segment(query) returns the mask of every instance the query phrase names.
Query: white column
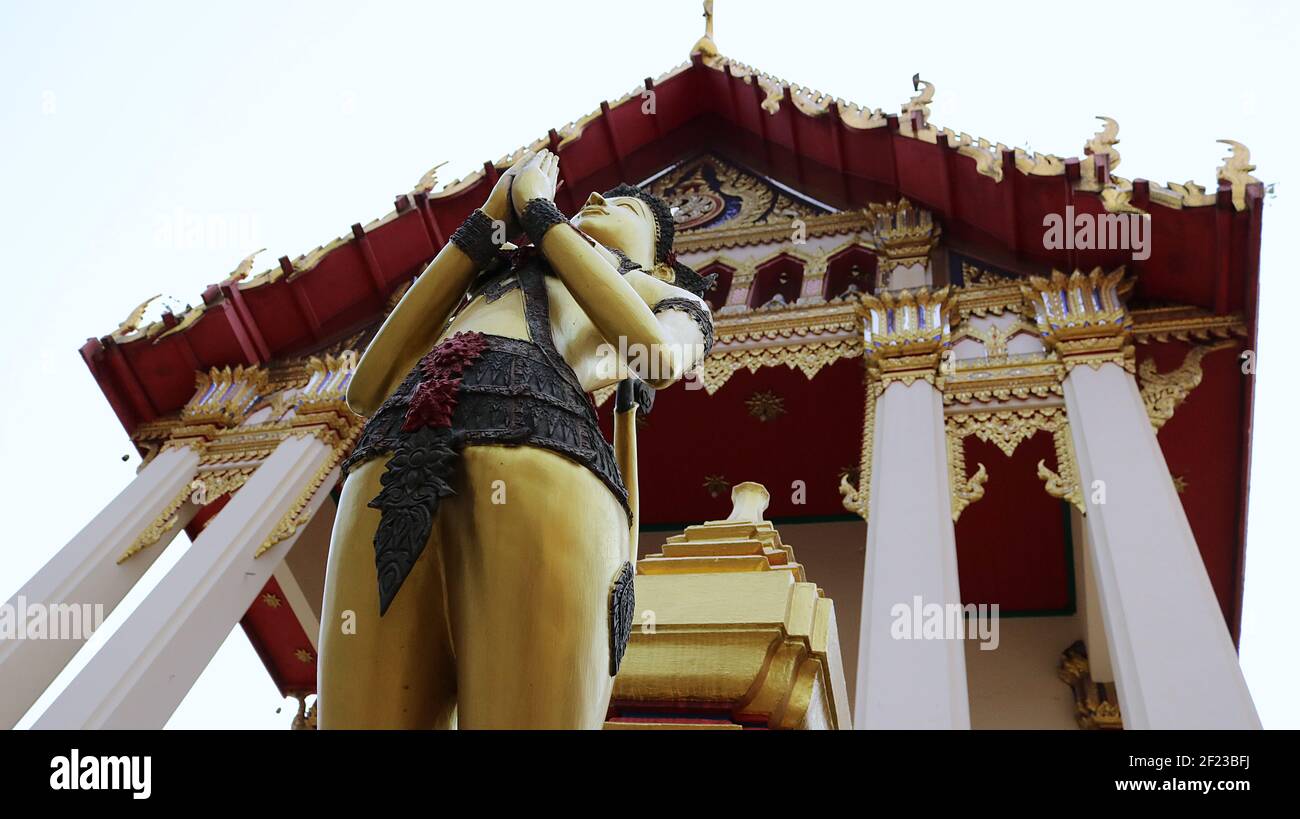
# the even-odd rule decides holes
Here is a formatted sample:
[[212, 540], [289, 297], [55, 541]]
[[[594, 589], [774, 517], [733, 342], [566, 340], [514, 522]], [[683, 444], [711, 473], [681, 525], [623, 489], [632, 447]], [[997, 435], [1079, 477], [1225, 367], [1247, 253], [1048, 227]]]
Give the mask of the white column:
[[1082, 619], [1084, 639], [1088, 660], [1089, 675], [1094, 683], [1115, 683], [1105, 632], [1103, 611], [1096, 585], [1091, 555], [1092, 547], [1089, 543], [1086, 520], [1072, 504], [1070, 510], [1072, 539], [1075, 553], [1074, 557], [1077, 603]]
[[1087, 506], [1086, 522], [1092, 578], [1102, 605], [1105, 631], [1125, 729], [1261, 728], [1216, 597], [1133, 376], [1113, 362], [1096, 367], [1076, 365], [1064, 381], [1065, 398]]
[[[7, 603], [15, 613], [38, 605], [54, 612], [68, 606], [101, 606], [104, 618], [115, 608], [194, 512], [194, 507], [186, 502], [178, 511], [177, 525], [162, 533], [158, 541], [118, 565], [117, 561], [133, 544], [139, 535], [157, 519], [188, 486], [196, 474], [200, 454], [192, 447], [179, 447], [161, 452], [137, 474], [133, 481], [24, 585]], [[12, 728], [80, 649], [90, 634], [82, 633], [78, 639], [9, 639], [0, 641], [0, 730]]]
[[970, 724], [963, 640], [951, 639], [895, 639], [891, 630], [898, 613], [890, 611], [900, 603], [911, 612], [919, 596], [922, 605], [960, 604], [954, 529], [952, 519], [942, 402], [939, 391], [920, 378], [909, 386], [898, 381], [888, 384], [876, 403], [868, 533], [856, 688], [855, 729], [968, 729]]
[[[212, 521], [184, 555], [35, 723], [37, 729], [162, 728], [304, 528], [277, 544], [259, 558], [255, 553], [309, 487], [330, 456], [331, 448], [313, 435], [284, 440]], [[337, 474], [337, 467], [321, 483], [302, 513], [309, 518], [329, 494]]]

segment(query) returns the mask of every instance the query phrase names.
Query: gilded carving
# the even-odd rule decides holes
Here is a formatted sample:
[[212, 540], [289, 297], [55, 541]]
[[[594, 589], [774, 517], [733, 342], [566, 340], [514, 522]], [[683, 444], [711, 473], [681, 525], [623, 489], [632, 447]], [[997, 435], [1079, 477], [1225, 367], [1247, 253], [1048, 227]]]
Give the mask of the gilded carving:
[[1058, 668], [1058, 678], [1071, 687], [1075, 700], [1075, 719], [1080, 728], [1087, 730], [1120, 730], [1123, 726], [1116, 689], [1113, 684], [1094, 682], [1091, 677], [1086, 648], [1082, 641], [1077, 641], [1062, 653]]
[[864, 377], [864, 412], [857, 486], [852, 485], [847, 474], [841, 475], [839, 486], [843, 506], [848, 512], [859, 515], [864, 521], [869, 519], [869, 500], [871, 483], [875, 414], [876, 402], [880, 392], [880, 384], [871, 379], [867, 373]]
[[978, 463], [976, 473], [967, 478], [963, 439], [950, 434], [946, 436], [947, 442], [951, 500], [951, 516], [955, 524], [966, 507], [982, 498], [985, 494], [984, 485], [988, 479], [988, 474], [983, 463]]
[[884, 383], [899, 379], [909, 385], [919, 378], [934, 384], [940, 355], [949, 342], [949, 318], [951, 307], [948, 287], [932, 292], [925, 288], [876, 295], [864, 294], [859, 296], [860, 311], [864, 320], [864, 334], [869, 372]]
[[784, 415], [786, 411], [783, 398], [769, 390], [755, 391], [745, 402], [748, 414], [762, 422], [769, 421]]
[[703, 364], [702, 382], [708, 395], [714, 395], [735, 372], [745, 368], [752, 373], [763, 367], [781, 365], [800, 370], [810, 381], [823, 368], [843, 358], [852, 358], [861, 355], [861, 342], [852, 338], [766, 347], [757, 347], [726, 350], [715, 349]]
[[177, 514], [181, 508], [190, 497], [191, 490], [188, 485], [171, 499], [161, 513], [140, 533], [129, 547], [119, 556], [115, 562], [120, 565], [132, 556], [157, 543], [163, 535], [178, 524]]
[[1214, 344], [1195, 346], [1188, 350], [1181, 365], [1166, 373], [1158, 373], [1154, 359], [1144, 359], [1138, 366], [1138, 377], [1141, 395], [1153, 427], [1158, 431], [1169, 420], [1191, 391], [1201, 383], [1203, 376], [1201, 362], [1205, 356], [1215, 351], [1237, 346], [1235, 341], [1225, 341]]
[[262, 368], [238, 366], [233, 369], [229, 366], [222, 368], [211, 368], [208, 373], [196, 373], [196, 393], [181, 411], [181, 419], [189, 423], [209, 423], [226, 426], [232, 426], [241, 422], [258, 399], [268, 391], [267, 371]]
[[937, 245], [942, 230], [927, 210], [917, 207], [904, 197], [893, 203], [873, 203], [868, 206], [867, 212], [871, 233], [880, 254], [878, 270], [884, 282], [889, 274], [896, 267], [917, 264], [927, 264], [931, 253]]
[[1231, 187], [1233, 203], [1237, 211], [1245, 210], [1246, 205], [1246, 193], [1249, 185], [1260, 184], [1260, 180], [1250, 174], [1257, 167], [1250, 163], [1250, 150], [1240, 142], [1228, 139], [1222, 139], [1217, 141], [1230, 147], [1230, 155], [1224, 159], [1224, 165], [1217, 170], [1217, 177], [1220, 182], [1227, 182]]
[[254, 557], [259, 557], [279, 543], [294, 535], [310, 518], [306, 511], [308, 505], [327, 478], [337, 467], [361, 430], [360, 426], [355, 426], [345, 439], [341, 440], [333, 448], [330, 455], [320, 467], [256, 551]]
[[1106, 362], [1118, 363], [1130, 372], [1134, 371], [1134, 351], [1131, 333], [1133, 322], [1123, 303], [1121, 291], [1132, 287], [1132, 282], [1125, 280], [1125, 271], [1122, 266], [1106, 274], [1099, 267], [1086, 274], [1077, 270], [1068, 276], [1060, 271], [1053, 271], [1049, 277], [1030, 276], [1021, 286], [1025, 301], [1033, 305], [1038, 329], [1045, 340], [1061, 357], [1067, 371], [1082, 363], [1095, 368]]
[[1042, 430], [1052, 434], [1058, 472], [1049, 469], [1043, 460], [1038, 463], [1038, 474], [1045, 482], [1045, 490], [1054, 497], [1072, 502], [1082, 513], [1086, 512], [1065, 409], [1058, 407], [1035, 407], [1006, 410], [966, 412], [946, 416], [945, 427], [949, 442], [949, 462], [953, 472], [954, 514], [959, 514], [957, 507], [958, 490], [978, 491], [967, 486], [961, 442], [969, 436], [994, 444], [1010, 459], [1021, 443]]

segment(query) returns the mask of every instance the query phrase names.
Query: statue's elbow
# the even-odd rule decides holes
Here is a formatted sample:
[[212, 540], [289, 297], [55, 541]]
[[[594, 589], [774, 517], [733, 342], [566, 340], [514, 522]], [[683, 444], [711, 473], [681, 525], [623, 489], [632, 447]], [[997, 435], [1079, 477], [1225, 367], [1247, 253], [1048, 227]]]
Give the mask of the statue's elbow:
[[349, 384], [345, 394], [345, 401], [352, 412], [363, 417], [368, 417], [376, 411], [381, 401], [374, 395], [374, 391], [365, 388], [355, 377]]

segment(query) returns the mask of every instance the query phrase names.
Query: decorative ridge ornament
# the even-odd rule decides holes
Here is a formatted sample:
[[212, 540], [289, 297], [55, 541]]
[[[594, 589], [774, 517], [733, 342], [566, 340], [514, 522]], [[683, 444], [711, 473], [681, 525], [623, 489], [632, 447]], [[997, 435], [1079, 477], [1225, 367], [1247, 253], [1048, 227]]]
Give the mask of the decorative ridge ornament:
[[1221, 183], [1227, 183], [1231, 186], [1233, 203], [1237, 211], [1246, 209], [1246, 195], [1248, 186], [1261, 184], [1260, 180], [1250, 174], [1257, 167], [1250, 163], [1250, 150], [1240, 142], [1228, 139], [1221, 139], [1217, 142], [1230, 146], [1231, 152], [1225, 159], [1225, 164], [1218, 169], [1217, 178]]
[[267, 250], [262, 248], [251, 253], [242, 259], [233, 271], [226, 277], [225, 281], [232, 284], [244, 280], [252, 270], [256, 257]]
[[703, 0], [703, 16], [705, 20], [705, 33], [693, 46], [690, 53], [693, 56], [699, 53], [706, 60], [718, 58], [719, 53], [714, 40], [714, 0]]
[[930, 112], [929, 103], [933, 101], [936, 87], [931, 83], [920, 79], [920, 74], [915, 74], [912, 78], [913, 90], [919, 92], [901, 107], [902, 116], [899, 123], [900, 133], [932, 143], [936, 142], [938, 131], [927, 122]]
[[1084, 163], [1081, 169], [1084, 179], [1098, 187], [1108, 184], [1111, 176], [1119, 165], [1121, 160], [1120, 152], [1114, 147], [1119, 142], [1118, 135], [1119, 126], [1115, 119], [1104, 116], [1095, 117], [1104, 123], [1102, 128], [1085, 144], [1083, 151], [1086, 156], [1094, 158], [1092, 162]]

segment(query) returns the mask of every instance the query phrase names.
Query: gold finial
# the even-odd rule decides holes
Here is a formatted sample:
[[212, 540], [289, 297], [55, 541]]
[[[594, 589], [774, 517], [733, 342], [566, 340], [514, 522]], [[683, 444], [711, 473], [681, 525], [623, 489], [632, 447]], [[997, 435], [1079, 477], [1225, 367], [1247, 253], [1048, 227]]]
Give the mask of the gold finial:
[[[1118, 134], [1119, 126], [1115, 119], [1104, 116], [1099, 116], [1095, 118], [1103, 122], [1103, 127], [1085, 144], [1084, 153], [1090, 156], [1102, 156], [1106, 157], [1108, 173], [1113, 173], [1120, 163], [1120, 154], [1114, 146], [1119, 143]], [[1097, 180], [1102, 183], [1107, 180]]]
[[135, 307], [131, 312], [126, 319], [122, 321], [117, 329], [113, 334], [114, 338], [119, 338], [129, 334], [139, 329], [139, 325], [142, 320], [147, 309], [155, 300], [161, 298], [161, 293], [147, 299]]
[[713, 38], [714, 28], [714, 15], [713, 0], [703, 0], [703, 15], [705, 19], [705, 34], [696, 42], [691, 51], [691, 55], [700, 54], [706, 57], [718, 57], [718, 51]]
[[240, 261], [236, 268], [227, 276], [226, 281], [231, 282], [236, 282], [244, 280], [251, 271], [256, 257], [267, 249], [263, 248], [253, 252]]
[[915, 112], [920, 112], [924, 121], [930, 114], [929, 104], [934, 100], [935, 86], [931, 83], [921, 79], [918, 72], [912, 79], [913, 88], [918, 93], [902, 106], [902, 111], [905, 115]]
[[763, 485], [755, 482], [746, 481], [735, 485], [732, 490], [733, 511], [726, 520], [730, 522], [740, 521], [758, 523], [763, 521], [763, 513], [767, 508], [771, 497]]
[[1259, 184], [1260, 180], [1249, 173], [1257, 168], [1250, 161], [1250, 150], [1240, 142], [1228, 139], [1221, 139], [1216, 141], [1230, 147], [1230, 155], [1225, 158], [1223, 166], [1218, 169], [1217, 177], [1220, 182], [1228, 182], [1231, 186], [1234, 206], [1238, 210], [1244, 210], [1246, 206], [1246, 187], [1251, 184]]
[[416, 184], [413, 190], [414, 193], [431, 193], [438, 182], [438, 170], [448, 163], [444, 161], [435, 165], [424, 174]]

